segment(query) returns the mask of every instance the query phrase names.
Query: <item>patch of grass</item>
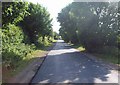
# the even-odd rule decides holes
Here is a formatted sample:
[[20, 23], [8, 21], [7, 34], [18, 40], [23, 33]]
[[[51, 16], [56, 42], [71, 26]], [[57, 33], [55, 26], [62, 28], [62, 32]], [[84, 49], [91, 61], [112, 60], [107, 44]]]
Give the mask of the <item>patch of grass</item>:
[[105, 46], [99, 49], [96, 49], [96, 52], [90, 54], [96, 55], [95, 56], [104, 60], [112, 63], [117, 64], [119, 65], [120, 63], [120, 49], [114, 46]]
[[120, 58], [119, 49], [114, 47], [106, 47], [104, 48], [100, 50], [101, 49], [97, 50], [100, 51], [95, 53], [96, 52], [92, 53], [90, 54], [92, 54], [99, 58], [103, 59], [105, 61], [110, 62], [114, 64], [120, 64]]
[[51, 41], [54, 43], [55, 43], [58, 41], [56, 40]]
[[[7, 81], [12, 77], [16, 75], [24, 69], [25, 69], [26, 65], [27, 66], [32, 62], [38, 57], [44, 57], [42, 56], [46, 54], [46, 51], [40, 50], [35, 50], [37, 51], [33, 51], [30, 55], [30, 52], [26, 57], [25, 56], [23, 60], [18, 62], [17, 64], [17, 68], [13, 69], [15, 70], [11, 69], [7, 70], [3, 68], [4, 72], [3, 73], [3, 82], [6, 82]], [[3, 66], [4, 68], [4, 65]]]
[[[96, 57], [108, 62], [110, 62], [114, 64], [120, 65], [120, 49], [114, 46], [106, 46], [99, 48], [94, 49], [95, 51], [91, 53], [86, 51], [84, 47], [81, 45], [72, 45], [74, 44], [70, 45], [74, 48], [75, 48], [82, 52], [89, 53], [95, 56]], [[91, 49], [93, 49], [92, 47]]]
[[[48, 50], [48, 48], [52, 46], [52, 43], [48, 42], [46, 45], [41, 48], [39, 48], [39, 49], [32, 52], [28, 54], [27, 55], [27, 56], [23, 58], [24, 59], [16, 63], [17, 67], [14, 69], [10, 69], [8, 70], [4, 68], [3, 72], [4, 70], [3, 75], [3, 82], [6, 82], [11, 78], [15, 76], [24, 69], [38, 57], [42, 57], [46, 55]], [[5, 67], [4, 64], [3, 67]]]
[[76, 48], [81, 51], [85, 51], [85, 48], [81, 46], [81, 47]]
[[52, 47], [53, 43], [47, 42], [49, 43], [45, 45], [38, 49], [41, 49], [43, 51], [48, 51], [49, 49], [47, 48]]
[[77, 45], [71, 44], [72, 47], [77, 49], [82, 52], [83, 51], [85, 51], [85, 48], [81, 45]]
[[55, 40], [51, 42], [47, 41], [45, 41], [43, 46], [39, 48], [36, 48], [38, 49], [31, 52], [32, 53], [26, 54], [28, 55], [22, 58], [24, 59], [16, 63], [17, 67], [15, 69], [11, 69], [7, 70], [8, 69], [4, 68], [6, 66], [2, 65], [3, 67], [2, 71], [3, 69], [3, 77], [2, 82], [6, 82], [11, 78], [17, 75], [21, 72], [22, 72], [23, 68], [24, 69], [38, 57], [42, 57], [46, 55], [49, 49], [51, 49], [53, 44], [52, 42], [56, 42], [58, 40]]
[[108, 54], [101, 54], [93, 53], [91, 54], [99, 58], [100, 58], [105, 61], [110, 62], [114, 64], [120, 65], [118, 64], [120, 64], [119, 60], [120, 61], [120, 59], [117, 57], [119, 56], [116, 56]]

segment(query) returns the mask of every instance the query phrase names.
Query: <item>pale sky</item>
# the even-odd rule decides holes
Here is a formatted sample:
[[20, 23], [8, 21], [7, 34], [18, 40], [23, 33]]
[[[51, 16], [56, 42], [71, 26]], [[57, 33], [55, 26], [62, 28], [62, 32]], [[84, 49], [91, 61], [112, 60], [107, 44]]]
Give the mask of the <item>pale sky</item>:
[[51, 18], [53, 18], [53, 23], [52, 21], [53, 26], [53, 30], [57, 32], [58, 34], [59, 30], [60, 26], [59, 27], [59, 22], [57, 22], [57, 18], [58, 14], [62, 9], [63, 8], [68, 5], [68, 4], [73, 2], [73, 0], [26, 0], [34, 3], [38, 3], [37, 2], [43, 6], [43, 7], [47, 8], [47, 9], [51, 15]]

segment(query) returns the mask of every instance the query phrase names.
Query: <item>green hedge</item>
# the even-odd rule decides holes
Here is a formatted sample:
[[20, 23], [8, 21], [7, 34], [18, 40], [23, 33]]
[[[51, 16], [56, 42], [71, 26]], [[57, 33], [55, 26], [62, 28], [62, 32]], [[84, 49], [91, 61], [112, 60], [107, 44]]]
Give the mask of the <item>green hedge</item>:
[[35, 46], [33, 45], [27, 45], [23, 43], [24, 36], [22, 31], [20, 27], [10, 24], [6, 25], [6, 26], [2, 28], [2, 54], [3, 62], [5, 66], [10, 66], [15, 67], [17, 62], [21, 61], [27, 54], [32, 52], [35, 48]]

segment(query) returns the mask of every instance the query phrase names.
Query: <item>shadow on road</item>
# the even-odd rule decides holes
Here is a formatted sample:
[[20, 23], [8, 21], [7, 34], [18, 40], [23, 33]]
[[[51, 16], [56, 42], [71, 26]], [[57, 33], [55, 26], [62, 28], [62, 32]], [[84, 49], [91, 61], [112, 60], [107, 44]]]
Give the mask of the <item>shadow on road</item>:
[[54, 48], [48, 55], [43, 64], [32, 81], [32, 85], [33, 84], [39, 83], [43, 85], [45, 84], [60, 85], [58, 84], [68, 83], [70, 85], [74, 85], [78, 84], [79, 85], [81, 83], [83, 85], [89, 84], [90, 85], [98, 85], [100, 84], [105, 85], [107, 83], [109, 85], [118, 85], [118, 73], [114, 71], [110, 68], [108, 68], [106, 64], [98, 62], [95, 60], [88, 58], [86, 54], [85, 56], [84, 54], [77, 51], [67, 44], [62, 42], [58, 42]]
[[[34, 80], [36, 81], [34, 82], [33, 80], [34, 84], [36, 82], [46, 83], [44, 82], [53, 83], [59, 82], [66, 83], [81, 83], [79, 82], [84, 83], [92, 83], [99, 82], [116, 83], [113, 81], [117, 81], [116, 76], [112, 75], [111, 72], [112, 69], [106, 68], [107, 67], [103, 64], [101, 64], [88, 58], [86, 57], [88, 56], [82, 55], [78, 52], [73, 52], [75, 53], [66, 53], [58, 55], [50, 56], [49, 55], [49, 59], [47, 59], [43, 66], [37, 74]], [[54, 59], [55, 61], [55, 62], [53, 61]], [[68, 56], [71, 55], [70, 57]], [[92, 85], [94, 85], [93, 83]], [[37, 77], [38, 76], [40, 77]]]

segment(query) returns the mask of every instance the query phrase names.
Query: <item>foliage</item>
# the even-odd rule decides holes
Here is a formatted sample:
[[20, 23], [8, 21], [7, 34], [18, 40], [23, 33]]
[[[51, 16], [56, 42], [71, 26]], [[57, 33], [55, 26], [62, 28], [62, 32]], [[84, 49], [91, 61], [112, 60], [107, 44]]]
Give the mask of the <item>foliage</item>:
[[2, 18], [2, 24], [5, 25], [9, 23], [14, 23], [15, 24], [22, 20], [23, 18], [29, 14], [27, 11], [28, 7], [28, 3], [26, 2], [2, 2], [2, 16], [3, 20]]
[[[2, 5], [2, 29], [0, 29], [1, 32], [2, 30], [2, 49], [3, 65], [7, 67], [11, 67], [15, 68], [20, 66], [17, 66], [19, 62], [20, 62], [27, 58], [25, 57], [33, 51], [37, 49], [39, 46], [42, 47], [48, 45], [52, 40], [53, 35], [52, 24], [51, 25], [52, 18], [51, 20], [50, 15], [48, 12], [45, 8], [38, 4], [34, 4], [26, 2], [3, 2]], [[41, 38], [43, 40], [38, 40]]]
[[27, 54], [27, 53], [31, 53], [34, 48], [35, 50], [35, 46], [26, 45], [23, 43], [22, 42], [23, 38], [23, 34], [21, 28], [16, 26], [12, 24], [11, 24], [7, 25], [8, 26], [1, 28], [3, 29], [2, 32], [2, 51], [3, 63], [7, 64], [5, 65], [7, 66], [11, 65], [10, 66], [14, 64], [15, 63], [16, 63], [24, 58]]
[[[120, 2], [118, 4], [118, 28], [120, 29]], [[120, 50], [120, 30], [119, 30], [118, 31], [117, 41], [118, 47]]]
[[[2, 36], [0, 36], [0, 56], [1, 58], [2, 46]], [[0, 34], [2, 34], [2, 31], [0, 27]]]
[[31, 43], [36, 43], [34, 44], [38, 45], [38, 41], [39, 37], [43, 37], [42, 41], [44, 41], [45, 36], [53, 37], [52, 36], [52, 27], [51, 23], [52, 19], [50, 19], [50, 15], [46, 10], [45, 8], [38, 4], [34, 4], [30, 3], [27, 11], [31, 14], [30, 15], [25, 17], [24, 18], [22, 22], [20, 23], [23, 28], [23, 29], [25, 33], [28, 37]]
[[91, 51], [95, 51], [94, 48], [100, 48], [107, 45], [108, 46], [116, 46], [117, 44], [118, 29], [117, 18], [118, 18], [117, 13], [117, 3], [113, 2], [112, 3], [106, 2], [82, 2], [78, 3], [74, 2], [73, 3], [68, 5], [67, 7], [63, 8], [61, 12], [58, 15], [58, 21], [59, 21], [61, 26], [60, 30], [60, 34], [65, 41], [70, 42], [76, 44], [80, 43], [81, 44], [87, 49], [85, 50]]
[[53, 32], [53, 36], [55, 40], [59, 39], [59, 34], [55, 32]]

